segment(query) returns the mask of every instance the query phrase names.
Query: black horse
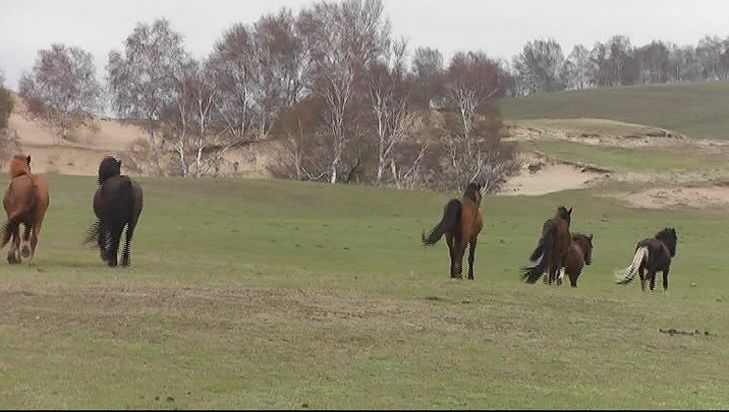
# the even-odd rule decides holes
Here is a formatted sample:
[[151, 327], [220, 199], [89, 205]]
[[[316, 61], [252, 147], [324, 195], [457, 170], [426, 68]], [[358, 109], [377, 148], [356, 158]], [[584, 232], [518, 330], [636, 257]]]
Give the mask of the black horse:
[[[650, 290], [653, 291], [655, 286], [655, 276], [657, 271], [662, 271], [663, 275], [663, 288], [665, 293], [668, 289], [668, 279], [671, 260], [676, 255], [677, 237], [676, 232], [674, 228], [664, 228], [652, 238], [642, 240], [636, 245], [634, 258], [630, 266], [624, 270], [624, 274], [618, 274], [617, 284], [629, 284], [638, 272], [641, 280], [641, 288], [645, 292], [647, 282], [650, 282]], [[644, 276], [647, 269], [648, 275]]]
[[118, 252], [121, 236], [126, 226], [126, 235], [125, 244], [122, 255], [122, 266], [128, 266], [130, 262], [130, 244], [143, 207], [143, 193], [140, 185], [128, 177], [120, 174], [121, 162], [112, 157], [105, 157], [100, 163], [98, 175], [98, 182], [99, 186], [94, 196], [93, 209], [98, 221], [88, 230], [85, 242], [90, 243], [95, 241], [98, 245], [101, 257], [110, 266], [117, 266]]

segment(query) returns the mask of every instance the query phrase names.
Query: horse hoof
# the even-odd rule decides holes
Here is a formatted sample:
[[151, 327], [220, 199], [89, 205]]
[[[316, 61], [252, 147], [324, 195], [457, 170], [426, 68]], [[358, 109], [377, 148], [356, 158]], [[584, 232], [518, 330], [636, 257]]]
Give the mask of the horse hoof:
[[26, 258], [30, 257], [30, 248], [26, 245], [22, 247], [21, 254], [22, 258]]

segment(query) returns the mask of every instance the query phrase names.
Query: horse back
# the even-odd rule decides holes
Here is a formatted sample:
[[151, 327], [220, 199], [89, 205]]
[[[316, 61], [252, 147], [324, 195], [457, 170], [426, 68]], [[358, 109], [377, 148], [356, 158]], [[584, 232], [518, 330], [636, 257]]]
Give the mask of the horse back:
[[94, 196], [94, 208], [97, 216], [103, 219], [110, 219], [126, 223], [131, 217], [133, 209], [134, 192], [131, 181], [127, 176], [112, 176], [103, 181]]
[[565, 256], [568, 252], [568, 250], [572, 242], [567, 222], [562, 219], [554, 219], [555, 232], [555, 236], [553, 244], [553, 249], [555, 256]]
[[461, 220], [460, 225], [463, 236], [469, 239], [478, 235], [482, 228], [482, 213], [478, 204], [472, 200], [464, 197], [461, 201], [462, 208], [461, 213]]
[[48, 184], [46, 180], [43, 176], [35, 175], [31, 175], [34, 189], [36, 197], [36, 210], [39, 212], [45, 212], [49, 205], [50, 201], [49, 188]]
[[584, 258], [584, 254], [579, 244], [573, 241], [569, 245], [565, 262], [565, 271], [569, 273], [576, 274], [580, 272], [584, 266], [585, 263]]
[[4, 195], [3, 204], [6, 213], [9, 218], [16, 218], [26, 216], [32, 212], [36, 203], [36, 196], [33, 179], [30, 175], [24, 174], [12, 179]]

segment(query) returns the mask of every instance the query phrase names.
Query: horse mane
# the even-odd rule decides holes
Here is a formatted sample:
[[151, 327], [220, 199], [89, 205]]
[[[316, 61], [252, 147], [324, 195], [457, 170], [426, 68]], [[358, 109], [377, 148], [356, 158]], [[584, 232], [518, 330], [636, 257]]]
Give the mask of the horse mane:
[[675, 257], [676, 251], [677, 242], [677, 238], [675, 229], [671, 228], [665, 228], [658, 232], [655, 236], [655, 238], [665, 244], [668, 249], [670, 253], [671, 257]]
[[591, 265], [591, 256], [593, 247], [592, 240], [593, 239], [592, 235], [589, 236], [584, 234], [578, 233], [572, 233], [572, 240], [579, 246], [583, 253], [583, 257], [587, 265]]
[[98, 184], [102, 184], [106, 180], [112, 177], [120, 175], [120, 171], [121, 161], [116, 160], [114, 157], [108, 156], [101, 161], [99, 168], [98, 175]]
[[11, 159], [9, 167], [10, 169], [10, 173], [12, 178], [18, 177], [24, 175], [30, 175], [31, 171], [30, 166], [30, 156], [26, 156], [21, 154], [15, 154]]

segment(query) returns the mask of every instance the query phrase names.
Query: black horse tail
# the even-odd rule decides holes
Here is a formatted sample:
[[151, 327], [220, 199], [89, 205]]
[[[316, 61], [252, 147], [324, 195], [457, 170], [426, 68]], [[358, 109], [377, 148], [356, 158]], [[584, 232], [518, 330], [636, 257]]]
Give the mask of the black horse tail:
[[99, 235], [99, 226], [100, 224], [98, 220], [90, 226], [87, 230], [84, 239], [82, 243], [84, 245], [91, 245], [96, 243]]
[[550, 225], [545, 232], [544, 232], [530, 258], [532, 261], [536, 260], [535, 265], [531, 266], [522, 267], [523, 272], [522, 279], [525, 279], [527, 283], [535, 283], [543, 274], [547, 268], [547, 264], [550, 259], [556, 229], [554, 225]]
[[444, 213], [441, 220], [431, 231], [427, 237], [425, 233], [422, 234], [422, 243], [426, 246], [430, 246], [439, 241], [443, 234], [452, 229], [455, 228], [459, 221], [461, 214], [462, 207], [461, 202], [457, 199], [453, 199], [448, 202], [444, 209]]

